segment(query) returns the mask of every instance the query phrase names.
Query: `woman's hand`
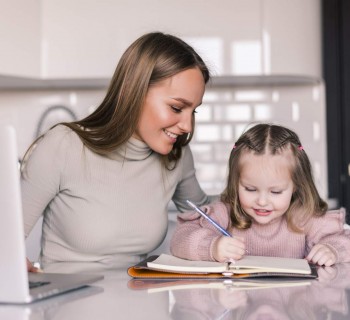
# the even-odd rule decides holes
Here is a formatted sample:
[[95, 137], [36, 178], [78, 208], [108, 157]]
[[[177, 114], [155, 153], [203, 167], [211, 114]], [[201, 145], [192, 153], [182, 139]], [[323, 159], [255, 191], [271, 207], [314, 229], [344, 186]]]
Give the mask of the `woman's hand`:
[[222, 237], [218, 239], [214, 245], [213, 252], [213, 256], [215, 260], [220, 262], [224, 262], [232, 260], [238, 260], [242, 258], [245, 253], [245, 246], [244, 239], [239, 237], [232, 237], [222, 236]]
[[42, 269], [36, 267], [30, 262], [28, 258], [26, 258], [27, 267], [27, 271], [30, 272], [38, 273], [39, 272], [43, 272]]
[[312, 248], [310, 252], [306, 258], [308, 261], [321, 266], [323, 265], [326, 266], [332, 266], [336, 261], [336, 255], [334, 251], [329, 246], [321, 244], [317, 244]]

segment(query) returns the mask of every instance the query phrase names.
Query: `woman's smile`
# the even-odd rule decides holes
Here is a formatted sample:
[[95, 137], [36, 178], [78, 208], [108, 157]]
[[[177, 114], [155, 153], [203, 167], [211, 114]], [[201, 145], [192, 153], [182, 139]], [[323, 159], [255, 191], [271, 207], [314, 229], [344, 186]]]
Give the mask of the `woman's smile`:
[[173, 143], [175, 143], [178, 136], [179, 135], [170, 132], [165, 129], [163, 130], [168, 137], [172, 139]]

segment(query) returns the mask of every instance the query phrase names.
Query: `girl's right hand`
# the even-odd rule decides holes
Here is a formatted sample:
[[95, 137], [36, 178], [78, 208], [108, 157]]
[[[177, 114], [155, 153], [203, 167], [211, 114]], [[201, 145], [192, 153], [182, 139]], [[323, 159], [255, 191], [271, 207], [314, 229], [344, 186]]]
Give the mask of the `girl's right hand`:
[[27, 267], [27, 271], [30, 272], [36, 273], [40, 272], [44, 272], [42, 270], [36, 267], [30, 262], [28, 258], [26, 258]]
[[232, 260], [237, 260], [241, 259], [244, 255], [246, 251], [245, 250], [245, 246], [244, 239], [239, 237], [231, 237], [223, 236], [218, 239], [214, 245], [213, 252], [213, 256], [215, 260], [220, 262], [224, 262]]

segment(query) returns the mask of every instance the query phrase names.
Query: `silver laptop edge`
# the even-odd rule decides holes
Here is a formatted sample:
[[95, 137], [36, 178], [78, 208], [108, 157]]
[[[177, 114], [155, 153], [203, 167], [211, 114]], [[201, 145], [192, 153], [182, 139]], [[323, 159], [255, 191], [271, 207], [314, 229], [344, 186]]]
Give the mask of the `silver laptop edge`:
[[103, 279], [103, 275], [77, 274], [34, 274], [30, 273], [29, 277], [31, 281], [43, 281], [50, 282], [49, 284], [29, 290], [28, 281], [28, 275], [25, 257], [26, 257], [24, 229], [23, 224], [22, 207], [20, 187], [20, 176], [18, 166], [18, 159], [16, 135], [14, 128], [10, 126], [1, 126], [0, 131], [0, 224], [0, 303], [27, 303], [81, 287], [101, 279]]

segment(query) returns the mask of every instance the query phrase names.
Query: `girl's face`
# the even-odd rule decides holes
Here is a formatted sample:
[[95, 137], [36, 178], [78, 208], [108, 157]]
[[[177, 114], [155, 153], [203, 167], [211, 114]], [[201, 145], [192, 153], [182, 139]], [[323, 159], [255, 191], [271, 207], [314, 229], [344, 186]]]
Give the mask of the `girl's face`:
[[238, 191], [239, 198], [241, 206], [246, 213], [255, 221], [260, 224], [266, 224], [277, 218], [281, 217], [285, 213], [289, 207], [294, 189], [293, 182], [291, 178], [291, 169], [293, 165], [293, 158], [290, 150], [286, 150], [279, 154], [273, 155], [269, 154], [259, 155], [255, 155], [251, 152], [247, 152], [243, 153], [240, 160], [241, 168]]
[[201, 71], [195, 67], [181, 72], [154, 85], [149, 88], [142, 110], [139, 123], [133, 136], [138, 139], [145, 142], [152, 150], [160, 154], [165, 155], [171, 151], [175, 142], [180, 135], [187, 134], [192, 131], [192, 122], [194, 110], [202, 103], [202, 98], [204, 94], [205, 84]]

